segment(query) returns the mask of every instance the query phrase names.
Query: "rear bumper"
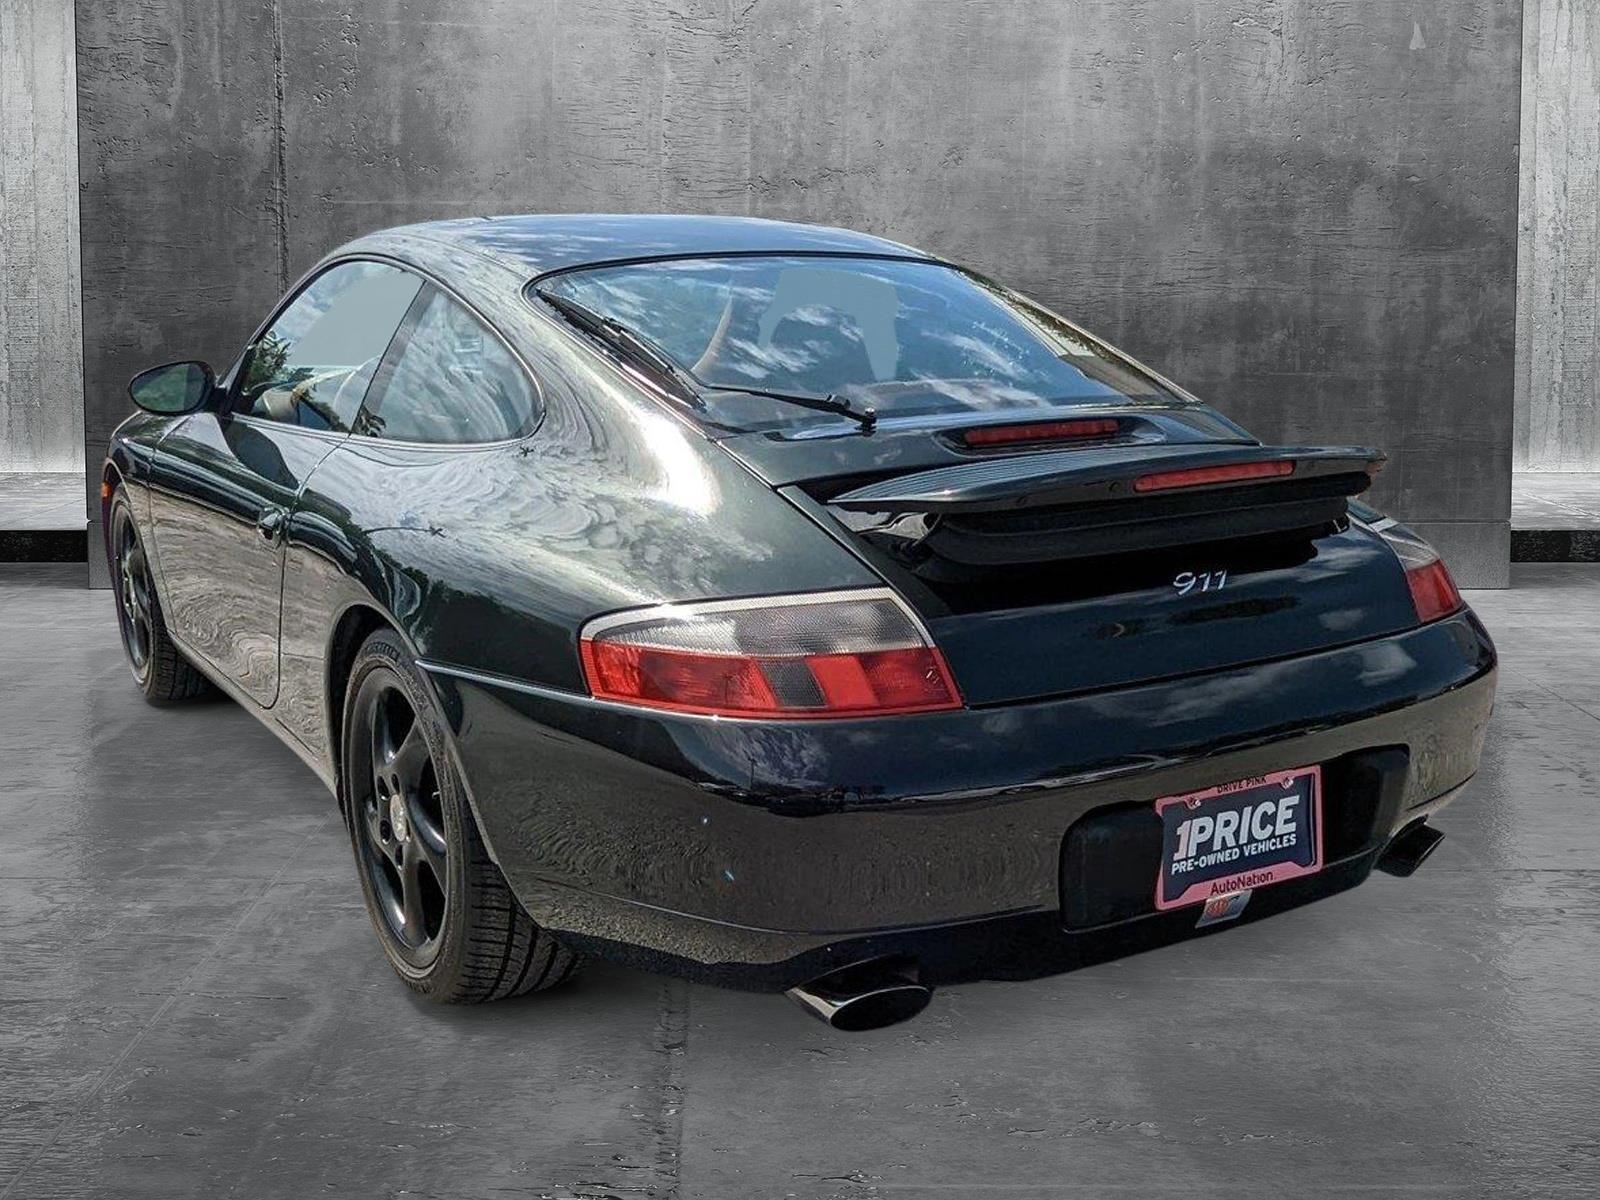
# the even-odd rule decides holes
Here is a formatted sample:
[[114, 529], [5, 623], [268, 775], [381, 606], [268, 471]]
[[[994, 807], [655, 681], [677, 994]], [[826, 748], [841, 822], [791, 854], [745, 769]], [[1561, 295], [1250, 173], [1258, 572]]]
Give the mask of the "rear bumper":
[[[520, 899], [538, 921], [575, 942], [608, 955], [738, 985], [781, 988], [871, 953], [916, 953], [930, 977], [1017, 976], [1063, 969], [1191, 934], [1193, 911], [1153, 912], [1154, 856], [1140, 822], [1153, 798], [1308, 763], [1338, 764], [1326, 791], [1330, 811], [1346, 813], [1347, 834], [1321, 874], [1258, 891], [1243, 919], [1253, 919], [1360, 883], [1390, 835], [1468, 779], [1476, 767], [1494, 694], [1495, 653], [1482, 626], [1469, 612], [1400, 635], [1253, 667], [1029, 704], [865, 721], [747, 722], [638, 711], [429, 663], [487, 843]], [[1087, 872], [1063, 860], [1069, 829], [1102, 833]]]

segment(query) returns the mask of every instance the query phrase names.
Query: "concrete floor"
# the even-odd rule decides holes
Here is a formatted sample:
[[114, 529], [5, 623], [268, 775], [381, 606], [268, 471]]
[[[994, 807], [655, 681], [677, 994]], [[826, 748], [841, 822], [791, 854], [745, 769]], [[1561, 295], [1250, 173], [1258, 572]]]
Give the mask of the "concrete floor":
[[81, 473], [0, 473], [0, 530], [82, 530], [86, 523], [85, 476]]
[[1356, 892], [1211, 939], [1044, 981], [946, 988], [917, 1022], [871, 1035], [836, 1035], [777, 998], [724, 992], [600, 966], [552, 995], [471, 1010], [419, 1004], [389, 974], [369, 929], [331, 800], [291, 754], [229, 702], [165, 711], [144, 706], [124, 673], [109, 595], [81, 589], [81, 568], [0, 567], [0, 1017], [0, 1198], [200, 1196], [676, 1197], [686, 1200], [900, 1197], [1596, 1196], [1600, 1186], [1600, 566], [1518, 567], [1513, 591], [1472, 595], [1504, 654], [1500, 700], [1482, 772], [1470, 793], [1438, 821], [1448, 840], [1412, 881], [1378, 876]]
[[1600, 473], [1546, 473], [1518, 472], [1513, 475], [1511, 522], [1514, 529], [1600, 529]]

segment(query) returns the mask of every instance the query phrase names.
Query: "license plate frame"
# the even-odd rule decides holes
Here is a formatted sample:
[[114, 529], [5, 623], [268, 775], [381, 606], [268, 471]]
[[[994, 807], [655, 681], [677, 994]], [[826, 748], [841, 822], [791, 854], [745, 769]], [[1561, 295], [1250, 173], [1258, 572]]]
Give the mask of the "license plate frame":
[[[1162, 851], [1154, 887], [1155, 906], [1160, 911], [1189, 907], [1217, 897], [1273, 885], [1320, 872], [1323, 866], [1323, 790], [1321, 765], [1310, 765], [1237, 780], [1197, 791], [1162, 797], [1153, 802], [1155, 814], [1163, 823]], [[1233, 812], [1226, 829], [1219, 830], [1217, 817]], [[1293, 841], [1271, 845], [1293, 834]], [[1252, 846], [1271, 847], [1247, 852]]]

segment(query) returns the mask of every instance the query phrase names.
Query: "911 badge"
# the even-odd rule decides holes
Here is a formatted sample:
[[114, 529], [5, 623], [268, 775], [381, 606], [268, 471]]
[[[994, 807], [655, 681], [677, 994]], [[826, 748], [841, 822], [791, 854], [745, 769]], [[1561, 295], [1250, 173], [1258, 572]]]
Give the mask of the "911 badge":
[[[1163, 822], [1163, 853], [1156, 886], [1155, 905], [1161, 910], [1220, 900], [1266, 886], [1320, 871], [1322, 866], [1321, 767], [1314, 766], [1240, 780], [1202, 791], [1157, 799], [1154, 809]], [[1237, 911], [1224, 915], [1221, 909], [1211, 920], [1229, 920]]]

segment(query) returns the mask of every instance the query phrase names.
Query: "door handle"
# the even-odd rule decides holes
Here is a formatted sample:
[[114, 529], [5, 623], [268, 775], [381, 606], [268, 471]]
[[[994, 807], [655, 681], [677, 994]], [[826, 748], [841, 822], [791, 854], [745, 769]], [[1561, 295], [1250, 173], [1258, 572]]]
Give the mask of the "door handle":
[[267, 542], [274, 544], [278, 543], [282, 537], [287, 514], [284, 510], [274, 507], [269, 507], [261, 513], [256, 522], [256, 529]]

